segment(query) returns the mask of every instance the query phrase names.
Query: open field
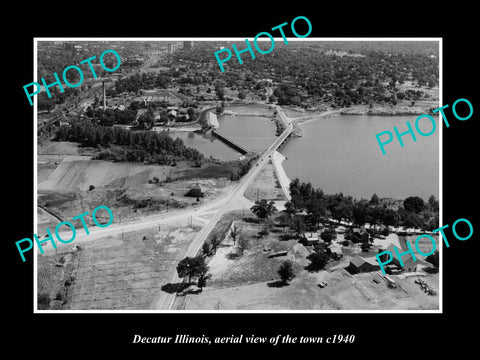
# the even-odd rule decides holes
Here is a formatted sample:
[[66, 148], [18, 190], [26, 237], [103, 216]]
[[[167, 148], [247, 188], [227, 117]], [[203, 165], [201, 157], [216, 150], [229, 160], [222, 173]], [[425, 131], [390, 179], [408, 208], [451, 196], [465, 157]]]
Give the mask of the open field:
[[[433, 310], [438, 309], [438, 296], [430, 296], [424, 293], [414, 281], [416, 277], [411, 277], [404, 279], [392, 276], [400, 287], [394, 288], [389, 288], [384, 280], [375, 273], [365, 273], [352, 276], [344, 270], [337, 270], [331, 273], [324, 271], [317, 273], [301, 273], [287, 286], [279, 286], [267, 281], [246, 285], [242, 285], [219, 289], [213, 289], [205, 288], [202, 293], [195, 295], [189, 295], [185, 303], [185, 309], [190, 310]], [[438, 275], [430, 275], [420, 277], [438, 292]], [[321, 281], [327, 281], [328, 285], [322, 289], [317, 284]], [[372, 282], [374, 278], [379, 279], [379, 283]]]
[[[44, 155], [38, 155], [38, 204], [64, 221], [101, 205], [107, 205], [114, 213], [114, 222], [138, 219], [151, 214], [166, 212], [179, 208], [201, 205], [226, 194], [232, 183], [220, 175], [227, 175], [229, 168], [213, 163], [204, 164], [201, 168], [194, 168], [184, 162], [179, 162], [176, 167], [169, 166], [149, 165], [138, 163], [115, 163], [99, 160], [90, 160], [90, 156], [81, 156], [75, 153], [79, 150], [75, 143], [65, 143], [47, 142], [38, 149]], [[200, 187], [205, 196], [198, 199], [184, 196], [192, 187]], [[46, 222], [39, 216], [39, 234], [55, 222], [52, 218]], [[155, 177], [159, 179], [158, 183], [148, 183]], [[61, 155], [62, 150], [72, 155]], [[206, 179], [214, 173], [218, 176]], [[87, 217], [87, 223], [92, 224], [91, 219]], [[90, 191], [90, 185], [95, 186]]]
[[[194, 227], [162, 226], [161, 230], [155, 227], [138, 231], [125, 233], [124, 236], [109, 236], [96, 241], [83, 242], [79, 251], [59, 253], [58, 255], [38, 255], [38, 293], [48, 293], [52, 300], [60, 291], [63, 301], [54, 301], [50, 304], [57, 309], [89, 310], [94, 309], [150, 309], [155, 297], [160, 293], [168, 278], [169, 273], [183, 257], [184, 252], [199, 229]], [[64, 282], [70, 278], [71, 284], [67, 287]]]

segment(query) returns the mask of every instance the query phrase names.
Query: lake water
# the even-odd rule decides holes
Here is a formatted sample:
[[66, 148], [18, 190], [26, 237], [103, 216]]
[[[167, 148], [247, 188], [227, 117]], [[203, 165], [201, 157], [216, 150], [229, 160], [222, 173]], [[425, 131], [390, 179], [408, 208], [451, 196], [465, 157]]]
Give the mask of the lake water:
[[[425, 138], [416, 133], [417, 141], [414, 143], [410, 135], [402, 137], [406, 146], [400, 147], [397, 139], [385, 146], [386, 154], [382, 155], [374, 134], [388, 130], [393, 132], [393, 126], [397, 126], [400, 132], [405, 131], [407, 119], [413, 125], [417, 116], [338, 116], [327, 117], [301, 124], [303, 136], [299, 138], [291, 137], [279, 151], [287, 157], [283, 165], [287, 174], [291, 179], [298, 177], [301, 181], [310, 182], [328, 194], [341, 192], [359, 199], [364, 198], [369, 199], [374, 192], [381, 197], [389, 197], [403, 199], [409, 196], [419, 196], [426, 200], [432, 195], [439, 199], [439, 141], [438, 118], [436, 133]], [[276, 138], [275, 134], [276, 128], [270, 118], [264, 117], [223, 115], [218, 117], [220, 125], [220, 131], [242, 146], [254, 151], [265, 150]], [[240, 154], [217, 139], [193, 133], [183, 132], [171, 132], [171, 137], [180, 137], [186, 145], [197, 149], [207, 157], [211, 156], [223, 160], [236, 160]], [[425, 132], [429, 132], [428, 123], [421, 122], [420, 127]]]
[[205, 136], [201, 134], [190, 132], [174, 132], [172, 131], [168, 134], [173, 138], [178, 138], [182, 139], [185, 145], [198, 150], [207, 158], [211, 156], [217, 159], [228, 161], [231, 160], [237, 160], [241, 154], [232, 149], [219, 140], [212, 137]]
[[219, 131], [247, 149], [253, 151], [257, 151], [266, 150], [275, 140], [276, 125], [271, 118], [256, 116], [237, 116], [223, 115], [218, 117], [220, 126]]
[[[251, 151], [259, 151], [266, 150], [275, 140], [276, 125], [271, 118], [264, 117], [220, 115], [218, 119], [220, 126], [219, 131], [240, 145]], [[241, 154], [232, 149], [219, 140], [211, 136], [206, 136], [191, 132], [175, 132], [171, 131], [169, 135], [173, 138], [180, 137], [186, 146], [197, 149], [207, 157], [213, 156], [215, 158], [222, 160], [236, 160]]]
[[[404, 145], [402, 149], [395, 136], [393, 142], [384, 146], [387, 153], [383, 156], [374, 134], [388, 130], [393, 132], [393, 126], [397, 126], [400, 133], [408, 129], [404, 123], [408, 120], [414, 128], [415, 116], [363, 116], [349, 115], [347, 116], [332, 116], [301, 124], [303, 137], [299, 138], [290, 138], [280, 151], [288, 158], [283, 163], [286, 173], [291, 179], [298, 177], [301, 181], [310, 182], [316, 187], [321, 188], [326, 194], [341, 193], [358, 198], [369, 199], [374, 192], [380, 197], [389, 197], [400, 199], [410, 196], [419, 196], [426, 200], [432, 195], [439, 199], [439, 130], [437, 117], [437, 130], [431, 136], [423, 137], [416, 133], [416, 143], [409, 134], [403, 137]], [[420, 122], [420, 129], [426, 133], [430, 130], [426, 123]]]

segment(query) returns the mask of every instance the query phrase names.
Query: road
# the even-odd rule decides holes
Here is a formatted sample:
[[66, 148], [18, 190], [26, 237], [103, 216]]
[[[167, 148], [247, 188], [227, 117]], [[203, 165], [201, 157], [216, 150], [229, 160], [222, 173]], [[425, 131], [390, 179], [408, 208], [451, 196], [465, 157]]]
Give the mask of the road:
[[[205, 241], [208, 235], [213, 229], [219, 220], [228, 210], [233, 210], [239, 206], [235, 204], [241, 203], [244, 193], [252, 181], [262, 169], [265, 164], [267, 164], [270, 157], [292, 132], [293, 126], [289, 118], [286, 116], [281, 107], [276, 106], [278, 115], [286, 127], [283, 132], [255, 163], [247, 174], [243, 176], [236, 188], [229, 195], [224, 198], [224, 202], [215, 214], [196, 236], [185, 253], [185, 257], [189, 256], [192, 257], [196, 256], [201, 247]], [[163, 293], [159, 295], [154, 304], [155, 310], [170, 310], [175, 299], [175, 294]], [[174, 268], [169, 281], [170, 284], [181, 283], [181, 280]]]
[[[273, 154], [292, 132], [293, 126], [290, 119], [286, 116], [281, 107], [276, 106], [278, 114], [286, 129], [252, 166], [248, 173], [243, 176], [227, 195], [203, 205], [197, 207], [165, 214], [151, 216], [144, 219], [121, 224], [116, 223], [104, 228], [93, 226], [88, 227], [90, 232], [87, 236], [82, 228], [77, 229], [77, 235], [74, 241], [68, 244], [62, 244], [56, 240], [56, 244], [59, 249], [75, 246], [87, 241], [93, 241], [108, 236], [119, 235], [123, 232], [135, 231], [150, 227], [172, 223], [187, 223], [191, 216], [193, 224], [203, 226], [185, 252], [184, 257], [192, 257], [196, 256], [207, 237], [222, 216], [228, 211], [242, 208], [247, 203], [243, 195], [250, 184], [268, 162]], [[157, 310], [171, 310], [176, 295], [167, 293], [162, 291], [154, 301], [153, 308]], [[168, 277], [168, 283], [173, 284], [182, 282], [174, 267]], [[50, 242], [45, 242], [42, 247], [46, 254], [55, 252]], [[60, 238], [71, 239], [71, 231], [66, 232], [60, 232]]]

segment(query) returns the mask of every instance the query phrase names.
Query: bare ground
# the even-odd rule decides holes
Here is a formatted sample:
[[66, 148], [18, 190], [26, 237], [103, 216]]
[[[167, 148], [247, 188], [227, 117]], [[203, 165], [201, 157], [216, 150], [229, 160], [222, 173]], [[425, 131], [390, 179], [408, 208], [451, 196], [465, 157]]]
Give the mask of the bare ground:
[[[182, 257], [188, 245], [199, 229], [189, 227], [165, 226], [160, 229], [154, 228], [133, 232], [126, 233], [122, 236], [110, 236], [94, 242], [86, 242], [82, 244], [82, 250], [75, 253], [69, 252], [60, 253], [56, 255], [38, 255], [38, 293], [48, 293], [50, 298], [54, 299], [57, 293], [69, 294], [63, 297], [66, 302], [52, 300], [51, 305], [53, 309], [89, 310], [94, 309], [109, 310], [120, 309], [150, 309], [155, 297], [161, 292], [168, 279], [168, 274]], [[68, 279], [72, 279], [71, 285], [66, 288], [64, 282]], [[60, 266], [54, 266], [62, 260], [64, 264]]]
[[273, 164], [269, 161], [255, 178], [246, 191], [243, 195], [248, 199], [254, 201], [258, 199], [264, 199], [277, 201], [278, 200], [282, 201], [287, 200], [278, 182], [278, 179], [273, 168]]

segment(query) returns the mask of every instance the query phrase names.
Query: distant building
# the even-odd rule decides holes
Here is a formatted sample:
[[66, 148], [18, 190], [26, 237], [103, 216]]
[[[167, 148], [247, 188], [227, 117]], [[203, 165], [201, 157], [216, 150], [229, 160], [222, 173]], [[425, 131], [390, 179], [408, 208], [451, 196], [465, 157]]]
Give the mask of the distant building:
[[178, 45], [178, 43], [168, 43], [167, 47], [168, 51], [169, 54], [173, 54], [176, 49], [177, 51]]
[[183, 49], [188, 50], [192, 49], [194, 46], [194, 42], [192, 41], [184, 41], [183, 44]]
[[208, 126], [212, 127], [216, 129], [220, 127], [219, 124], [217, 117], [215, 114], [209, 111], [206, 114], [206, 118]]
[[309, 245], [313, 245], [319, 242], [319, 238], [318, 233], [314, 232], [309, 232], [311, 233], [305, 233], [303, 234], [302, 243], [307, 246]]
[[[385, 267], [387, 272], [393, 273], [396, 270], [395, 267], [399, 268], [407, 272], [417, 272], [417, 262], [413, 260], [411, 254], [406, 254], [401, 257], [402, 262], [404, 266], [401, 265], [400, 260], [395, 251], [395, 247], [392, 243], [385, 249], [392, 254], [392, 261]], [[385, 263], [389, 257], [388, 253], [380, 256], [380, 260]], [[400, 254], [404, 252], [409, 249], [399, 249], [397, 250]], [[385, 250], [379, 250], [379, 252], [383, 252]]]
[[331, 257], [336, 260], [343, 258], [343, 253], [340, 246], [338, 246], [330, 245], [327, 249], [326, 253], [331, 254]]
[[350, 262], [348, 269], [351, 273], [362, 273], [375, 271], [380, 270], [380, 267], [375, 257], [367, 257], [355, 256]]

